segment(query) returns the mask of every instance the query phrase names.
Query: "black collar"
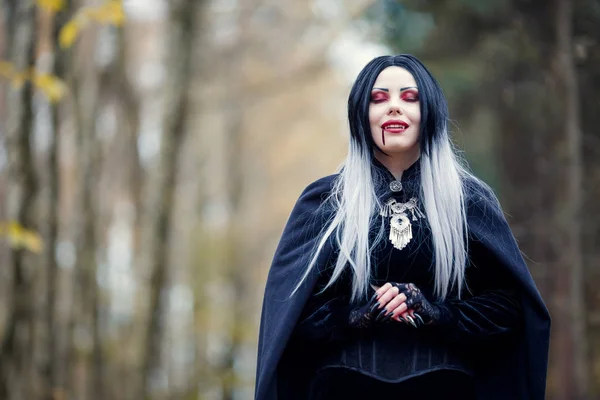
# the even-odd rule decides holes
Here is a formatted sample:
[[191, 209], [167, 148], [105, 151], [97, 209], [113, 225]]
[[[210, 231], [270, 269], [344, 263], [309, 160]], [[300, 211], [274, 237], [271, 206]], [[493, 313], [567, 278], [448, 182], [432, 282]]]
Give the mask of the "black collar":
[[420, 188], [420, 158], [407, 169], [403, 173], [400, 181], [402, 185], [402, 190], [399, 192], [393, 192], [390, 188], [390, 183], [397, 180], [394, 176], [380, 161], [373, 157], [372, 161], [373, 169], [373, 179], [378, 196], [382, 198], [386, 198], [390, 196], [396, 197], [407, 200], [411, 197], [415, 196], [419, 196]]
[[[403, 171], [401, 181], [403, 184], [415, 180], [420, 177], [420, 157], [407, 169]], [[372, 163], [376, 172], [388, 183], [397, 179], [394, 176], [380, 161], [373, 157]]]

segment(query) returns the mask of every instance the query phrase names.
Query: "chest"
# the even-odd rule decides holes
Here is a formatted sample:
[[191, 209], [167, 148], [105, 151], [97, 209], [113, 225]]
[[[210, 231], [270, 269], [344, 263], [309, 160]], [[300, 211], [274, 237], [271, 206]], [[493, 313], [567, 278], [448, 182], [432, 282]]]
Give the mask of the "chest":
[[[433, 288], [434, 276], [434, 254], [430, 227], [425, 216], [414, 216], [412, 210], [408, 209], [403, 212], [410, 225], [409, 229], [412, 237], [404, 247], [393, 244], [394, 233], [397, 225], [398, 218], [394, 218], [395, 213], [390, 213], [375, 220], [371, 232], [371, 243], [378, 243], [372, 252], [372, 262], [373, 268], [372, 275], [374, 284], [379, 286], [387, 282], [411, 282], [422, 288]], [[398, 196], [394, 198], [396, 205], [408, 204], [410, 198]], [[422, 205], [416, 203], [417, 210], [422, 210]], [[381, 240], [377, 241], [377, 234], [382, 234]], [[396, 207], [400, 211], [403, 207]]]

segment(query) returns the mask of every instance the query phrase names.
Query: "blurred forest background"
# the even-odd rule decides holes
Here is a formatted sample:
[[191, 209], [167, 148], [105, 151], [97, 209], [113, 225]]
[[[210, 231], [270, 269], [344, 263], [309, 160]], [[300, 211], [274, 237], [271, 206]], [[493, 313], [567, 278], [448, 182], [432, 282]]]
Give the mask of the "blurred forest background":
[[295, 200], [308, 182], [334, 171], [345, 155], [348, 135], [345, 108], [348, 91], [357, 72], [375, 55], [409, 52], [419, 56], [441, 81], [450, 104], [454, 135], [476, 173], [495, 187], [553, 318], [548, 399], [600, 399], [600, 69], [600, 0], [32, 0], [2, 0], [0, 37], [0, 399], [251, 399], [253, 394], [258, 324], [265, 279], [277, 241]]

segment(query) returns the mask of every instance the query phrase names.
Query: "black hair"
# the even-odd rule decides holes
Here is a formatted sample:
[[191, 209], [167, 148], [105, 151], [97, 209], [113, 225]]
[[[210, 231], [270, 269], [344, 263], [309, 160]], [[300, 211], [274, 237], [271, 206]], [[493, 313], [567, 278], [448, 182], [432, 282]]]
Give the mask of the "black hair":
[[422, 152], [428, 154], [434, 142], [441, 139], [448, 140], [447, 136], [442, 139], [441, 135], [447, 135], [448, 107], [447, 102], [440, 85], [427, 68], [414, 56], [406, 54], [391, 56], [381, 56], [373, 59], [362, 69], [352, 87], [348, 101], [348, 115], [351, 138], [357, 141], [363, 150], [369, 149], [372, 156], [374, 148], [383, 152], [374, 142], [370, 131], [369, 116], [369, 110], [371, 91], [378, 76], [386, 67], [395, 66], [403, 68], [410, 72], [417, 83], [421, 116], [420, 131], [420, 147]]

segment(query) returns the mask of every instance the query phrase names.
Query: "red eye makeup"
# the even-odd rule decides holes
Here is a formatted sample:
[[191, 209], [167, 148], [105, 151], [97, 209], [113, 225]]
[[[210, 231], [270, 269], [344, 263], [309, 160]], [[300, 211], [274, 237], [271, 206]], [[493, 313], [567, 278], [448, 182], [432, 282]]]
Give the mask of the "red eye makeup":
[[386, 93], [380, 92], [376, 92], [371, 95], [371, 101], [375, 102], [375, 103], [387, 100], [388, 96]]
[[[400, 89], [400, 98], [405, 101], [410, 102], [416, 102], [419, 100], [418, 91], [416, 87], [404, 87]], [[373, 88], [373, 91], [371, 95], [371, 101], [375, 103], [379, 103], [388, 99], [389, 95], [389, 89], [385, 88]]]
[[416, 90], [408, 90], [401, 93], [401, 99], [405, 100], [406, 101], [418, 101], [419, 98], [418, 93]]

